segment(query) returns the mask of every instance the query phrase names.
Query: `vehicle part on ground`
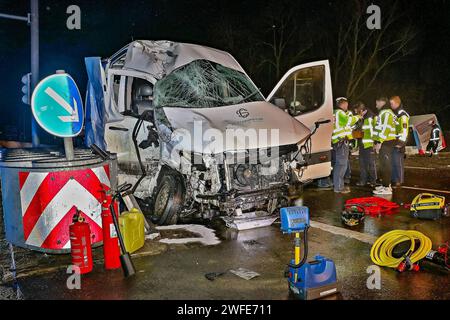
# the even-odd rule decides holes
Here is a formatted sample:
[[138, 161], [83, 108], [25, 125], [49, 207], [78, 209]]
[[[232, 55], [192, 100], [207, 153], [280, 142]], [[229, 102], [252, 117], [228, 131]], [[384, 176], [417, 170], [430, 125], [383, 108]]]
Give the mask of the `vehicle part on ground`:
[[427, 193], [421, 193], [416, 196], [413, 200], [410, 207], [411, 216], [415, 218], [421, 219], [432, 220], [436, 220], [440, 218], [445, 215], [448, 211], [445, 202], [445, 197], [433, 194]]
[[278, 218], [278, 215], [274, 215], [268, 216], [266, 212], [251, 212], [247, 213], [241, 213], [234, 216], [221, 217], [225, 223], [228, 228], [237, 230], [239, 231], [252, 229], [269, 226], [273, 224]]
[[350, 199], [346, 201], [344, 207], [344, 211], [353, 206], [357, 206], [358, 208], [362, 208], [364, 213], [367, 215], [375, 216], [393, 214], [398, 212], [397, 210], [400, 206], [396, 203], [392, 202], [380, 197], [364, 197], [360, 198], [356, 198]]
[[230, 272], [230, 273], [234, 274], [239, 277], [245, 280], [250, 280], [256, 277], [259, 277], [260, 275], [260, 274], [254, 271], [244, 268], [241, 267], [235, 270], [233, 269], [229, 270]]
[[[85, 220], [77, 208], [72, 223], [69, 227], [70, 237], [71, 251], [72, 265], [79, 267], [79, 274], [84, 274], [88, 273], [92, 271], [93, 265], [91, 242], [91, 232], [89, 226], [89, 224], [85, 222]], [[78, 273], [78, 270], [74, 271]]]
[[[334, 262], [332, 260], [319, 255], [315, 255], [315, 260], [307, 262], [308, 248], [307, 232], [310, 225], [309, 211], [309, 207], [289, 207], [280, 209], [281, 221], [281, 231], [288, 234], [295, 233], [295, 250], [294, 258], [289, 263], [287, 272], [289, 291], [295, 298], [305, 300], [312, 300], [322, 298], [334, 294], [338, 292], [337, 284], [336, 269]], [[303, 233], [303, 248], [304, 250], [303, 257], [301, 257], [301, 242], [300, 233]]]
[[205, 274], [205, 278], [209, 280], [209, 281], [213, 281], [217, 278], [225, 274], [226, 274], [227, 271], [223, 271], [225, 272], [213, 272], [207, 273]]
[[[380, 236], [373, 245], [370, 252], [371, 259], [377, 265], [396, 269], [397, 271], [402, 272], [408, 270], [418, 271], [420, 269], [418, 263], [421, 260], [425, 258], [432, 248], [432, 243], [430, 239], [422, 233], [414, 230], [394, 230]], [[393, 253], [397, 246], [405, 242], [410, 244], [408, 249], [400, 257], [396, 257]]]
[[352, 205], [345, 205], [343, 212], [342, 210], [341, 218], [342, 222], [346, 225], [350, 227], [353, 227], [358, 225], [364, 221], [365, 217], [365, 211], [364, 207], [358, 204], [354, 204]]
[[6, 239], [14, 245], [42, 252], [53, 253], [70, 253], [70, 247], [69, 227], [75, 212], [75, 206], [79, 209], [89, 225], [93, 235], [92, 242], [93, 246], [100, 245], [103, 237], [101, 226], [101, 183], [109, 187], [116, 185], [117, 167], [115, 157], [106, 160], [94, 154], [88, 149], [75, 149], [74, 160], [69, 162], [65, 159], [63, 150], [56, 148], [41, 148], [39, 149], [5, 149], [0, 151], [0, 168], [2, 183], [2, 195], [6, 227]]

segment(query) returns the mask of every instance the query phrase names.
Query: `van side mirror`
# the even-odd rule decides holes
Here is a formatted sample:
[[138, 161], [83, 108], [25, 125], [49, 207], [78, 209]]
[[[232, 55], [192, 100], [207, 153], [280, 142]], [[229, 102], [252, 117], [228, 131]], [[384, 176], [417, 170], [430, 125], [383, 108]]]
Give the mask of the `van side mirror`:
[[275, 105], [280, 108], [282, 109], [286, 109], [286, 100], [283, 98], [274, 98], [273, 101], [274, 105]]

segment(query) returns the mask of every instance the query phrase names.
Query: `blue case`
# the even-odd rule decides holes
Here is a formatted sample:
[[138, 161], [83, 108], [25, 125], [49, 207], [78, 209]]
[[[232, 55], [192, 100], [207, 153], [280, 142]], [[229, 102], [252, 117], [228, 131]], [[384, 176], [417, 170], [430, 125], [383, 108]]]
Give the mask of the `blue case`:
[[280, 209], [281, 225], [281, 231], [284, 233], [290, 233], [304, 231], [308, 227], [310, 223], [309, 216], [309, 208], [304, 206], [298, 206], [296, 207], [288, 207]]

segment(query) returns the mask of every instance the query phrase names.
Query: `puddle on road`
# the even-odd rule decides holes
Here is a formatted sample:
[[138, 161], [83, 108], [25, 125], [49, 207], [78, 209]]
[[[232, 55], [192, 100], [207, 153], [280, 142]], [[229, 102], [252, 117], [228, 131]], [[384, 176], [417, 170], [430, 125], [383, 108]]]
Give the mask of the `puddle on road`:
[[179, 225], [161, 226], [156, 228], [161, 234], [162, 239], [159, 240], [159, 242], [170, 244], [179, 244], [196, 243], [200, 243], [204, 245], [216, 245], [221, 242], [216, 235], [214, 230], [202, 225], [188, 224], [190, 225]]

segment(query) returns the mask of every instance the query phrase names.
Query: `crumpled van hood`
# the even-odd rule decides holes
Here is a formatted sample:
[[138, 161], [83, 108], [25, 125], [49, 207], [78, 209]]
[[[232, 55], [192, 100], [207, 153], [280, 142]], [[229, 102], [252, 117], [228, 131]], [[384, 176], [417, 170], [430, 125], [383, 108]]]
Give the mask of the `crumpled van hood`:
[[261, 149], [299, 143], [310, 134], [310, 130], [304, 125], [279, 108], [265, 101], [260, 101], [213, 108], [180, 108], [168, 107], [164, 108], [165, 114], [174, 132], [172, 142], [176, 143], [176, 149], [196, 153], [220, 153], [232, 151], [239, 151], [249, 149]]

